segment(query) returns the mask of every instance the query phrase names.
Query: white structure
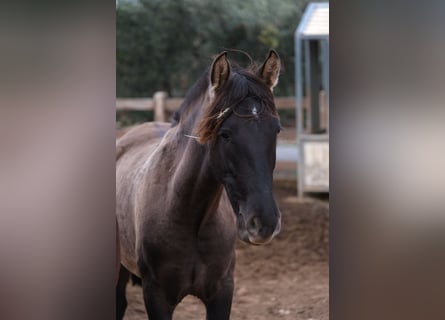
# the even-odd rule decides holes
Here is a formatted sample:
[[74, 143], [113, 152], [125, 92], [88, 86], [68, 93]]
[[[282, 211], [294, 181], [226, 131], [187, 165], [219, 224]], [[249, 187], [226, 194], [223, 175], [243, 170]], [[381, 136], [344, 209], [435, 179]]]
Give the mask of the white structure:
[[[303, 196], [304, 192], [329, 192], [329, 81], [329, 3], [309, 3], [295, 33], [295, 49], [296, 97], [297, 139], [299, 151], [298, 170], [298, 196]], [[303, 90], [307, 101], [306, 108], [303, 108]]]

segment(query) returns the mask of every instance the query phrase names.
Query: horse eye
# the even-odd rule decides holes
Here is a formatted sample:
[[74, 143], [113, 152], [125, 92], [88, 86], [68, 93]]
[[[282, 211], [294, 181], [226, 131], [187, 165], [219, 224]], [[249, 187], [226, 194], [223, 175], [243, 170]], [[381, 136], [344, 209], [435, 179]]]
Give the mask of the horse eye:
[[224, 131], [220, 133], [220, 137], [222, 137], [225, 141], [229, 141], [230, 139], [230, 134], [227, 132]]

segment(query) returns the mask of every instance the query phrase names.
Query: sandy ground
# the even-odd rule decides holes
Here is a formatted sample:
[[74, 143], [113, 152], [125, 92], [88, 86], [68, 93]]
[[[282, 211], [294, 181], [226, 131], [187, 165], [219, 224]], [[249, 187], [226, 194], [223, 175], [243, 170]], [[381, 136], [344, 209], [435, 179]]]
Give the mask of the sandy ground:
[[[296, 197], [295, 180], [287, 181], [275, 182], [275, 194], [282, 213], [282, 231], [269, 245], [256, 247], [245, 244], [239, 241], [236, 248], [237, 262], [235, 276], [235, 290], [233, 302], [231, 319], [245, 319], [262, 320], [271, 319], [328, 320], [329, 289], [328, 244], [329, 208], [328, 199], [308, 199], [300, 200]], [[205, 309], [201, 302], [196, 298], [189, 296], [184, 299], [174, 312], [174, 320], [198, 319], [205, 319]], [[140, 287], [129, 284], [127, 288], [127, 295], [129, 302], [125, 319], [130, 320], [147, 319], [142, 297], [142, 292]]]

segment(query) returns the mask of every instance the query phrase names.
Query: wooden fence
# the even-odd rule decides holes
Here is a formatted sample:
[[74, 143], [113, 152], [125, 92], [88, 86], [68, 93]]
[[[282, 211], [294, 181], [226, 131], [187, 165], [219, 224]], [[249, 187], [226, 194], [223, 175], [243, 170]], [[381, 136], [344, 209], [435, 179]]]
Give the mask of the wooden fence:
[[[154, 121], [168, 121], [168, 115], [176, 111], [182, 103], [183, 98], [168, 98], [167, 93], [161, 91], [154, 94], [153, 98], [122, 98], [116, 99], [116, 111], [127, 110], [145, 111], [154, 110]], [[278, 110], [295, 110], [295, 97], [275, 97], [275, 104]], [[306, 105], [305, 100], [302, 105]]]

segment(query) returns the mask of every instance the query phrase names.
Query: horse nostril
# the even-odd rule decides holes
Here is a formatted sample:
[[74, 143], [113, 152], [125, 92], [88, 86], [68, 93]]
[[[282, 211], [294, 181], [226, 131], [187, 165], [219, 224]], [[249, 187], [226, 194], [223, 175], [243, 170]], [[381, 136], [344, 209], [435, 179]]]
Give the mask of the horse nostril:
[[249, 232], [254, 234], [258, 234], [262, 226], [260, 219], [258, 217], [254, 217], [250, 219], [247, 226]]

